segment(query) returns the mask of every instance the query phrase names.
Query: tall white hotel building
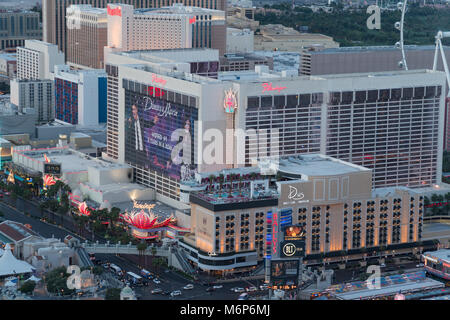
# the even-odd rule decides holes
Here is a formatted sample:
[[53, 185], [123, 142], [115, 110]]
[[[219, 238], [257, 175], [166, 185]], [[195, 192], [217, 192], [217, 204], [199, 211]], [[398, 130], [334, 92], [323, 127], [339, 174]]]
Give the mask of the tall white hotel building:
[[224, 11], [195, 7], [185, 6], [179, 2], [170, 7], [145, 9], [134, 9], [133, 5], [117, 4], [108, 4], [107, 8], [108, 26], [108, 49], [119, 51], [182, 48], [190, 48], [205, 47], [217, 49], [224, 55], [226, 46], [226, 19]]
[[[108, 134], [108, 155], [120, 162], [126, 162], [126, 141], [125, 132], [127, 108], [131, 108], [130, 94], [157, 97], [157, 93], [164, 92], [163, 99], [195, 111], [196, 119], [202, 122], [201, 133], [212, 127], [224, 132], [229, 125], [229, 117], [224, 108], [225, 94], [231, 89], [236, 99], [236, 109], [234, 115], [234, 128], [279, 130], [279, 151], [281, 156], [309, 153], [320, 153], [372, 169], [372, 188], [395, 186], [422, 187], [440, 183], [444, 124], [444, 96], [441, 89], [445, 86], [445, 73], [426, 70], [402, 71], [377, 73], [347, 74], [327, 76], [298, 76], [295, 72], [271, 73], [262, 66], [255, 71], [231, 72], [219, 75], [217, 79], [192, 74], [192, 63], [189, 59], [195, 49], [181, 49], [185, 58], [162, 63], [161, 59], [153, 56], [151, 51], [110, 53], [105, 56], [109, 87], [108, 124], [114, 134]], [[160, 200], [182, 208], [187, 208], [189, 186], [159, 171], [131, 162], [135, 169], [135, 177], [137, 182], [155, 189]], [[247, 139], [245, 143], [245, 156], [247, 161], [258, 156], [255, 140]], [[198, 172], [215, 171], [231, 165], [203, 165], [198, 165]], [[195, 137], [193, 156], [199, 159], [202, 142]], [[234, 155], [232, 166], [238, 166]], [[197, 59], [202, 59], [201, 54], [196, 53]]]

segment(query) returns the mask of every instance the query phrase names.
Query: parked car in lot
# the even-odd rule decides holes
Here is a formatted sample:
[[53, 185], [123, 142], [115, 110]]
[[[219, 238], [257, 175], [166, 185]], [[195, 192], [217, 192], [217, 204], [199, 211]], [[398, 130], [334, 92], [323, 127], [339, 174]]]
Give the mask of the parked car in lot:
[[158, 278], [154, 278], [153, 281], [155, 284], [160, 284], [161, 282]]
[[223, 285], [214, 285], [213, 288], [215, 289], [219, 289], [223, 288]]
[[192, 290], [194, 287], [194, 285], [192, 284], [188, 284], [182, 288], [185, 290]]
[[170, 293], [171, 298], [172, 297], [176, 296], [180, 296], [182, 294], [180, 290], [176, 290]]
[[152, 290], [151, 293], [154, 294], [162, 293], [163, 292], [162, 289], [158, 288], [156, 288]]

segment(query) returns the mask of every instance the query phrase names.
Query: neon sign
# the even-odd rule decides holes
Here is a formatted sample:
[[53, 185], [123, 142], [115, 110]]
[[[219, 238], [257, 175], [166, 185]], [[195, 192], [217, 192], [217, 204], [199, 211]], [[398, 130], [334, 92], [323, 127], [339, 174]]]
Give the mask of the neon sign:
[[263, 83], [262, 85], [263, 89], [263, 93], [267, 91], [276, 91], [280, 92], [288, 87], [274, 87], [273, 88], [272, 83]]
[[153, 96], [153, 93], [155, 97], [163, 97], [165, 93], [163, 90], [157, 87], [149, 86], [147, 90], [149, 95], [152, 96]]
[[107, 9], [107, 14], [111, 16], [121, 16], [121, 8], [119, 7], [115, 8], [111, 8], [108, 4]]
[[165, 85], [167, 81], [167, 80], [164, 79], [159, 77], [155, 74], [152, 74], [152, 82], [161, 83], [163, 85]]
[[275, 254], [277, 253], [278, 235], [278, 213], [276, 212], [273, 213], [272, 226], [273, 226], [272, 229], [273, 230], [272, 235], [272, 253]]
[[229, 91], [225, 91], [224, 106], [225, 112], [228, 113], [234, 113], [238, 106], [236, 94], [236, 92], [231, 89], [227, 90]]
[[154, 208], [155, 206], [155, 204], [138, 204], [134, 199], [133, 201], [133, 208], [138, 209], [145, 209], [150, 210]]

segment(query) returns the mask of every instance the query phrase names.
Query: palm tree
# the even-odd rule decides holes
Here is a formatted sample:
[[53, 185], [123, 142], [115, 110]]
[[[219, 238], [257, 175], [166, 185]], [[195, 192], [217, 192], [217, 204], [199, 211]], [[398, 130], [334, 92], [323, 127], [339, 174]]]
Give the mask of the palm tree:
[[116, 207], [114, 207], [108, 212], [107, 210], [107, 215], [109, 223], [108, 226], [109, 229], [113, 228], [112, 227], [112, 223], [117, 221], [120, 215], [120, 209]]
[[209, 176], [210, 191], [212, 191], [212, 185], [214, 181], [215, 183], [216, 176], [212, 174]]
[[242, 186], [243, 178], [242, 176], [243, 175], [239, 176], [239, 196], [242, 196]]
[[142, 257], [143, 257], [145, 252], [147, 248], [148, 247], [146, 242], [142, 241], [143, 242], [138, 243], [136, 247], [139, 252], [139, 264], [142, 265]]
[[445, 207], [444, 205], [446, 215], [448, 215], [450, 206], [450, 193], [446, 193], [444, 197], [446, 202]]
[[235, 176], [232, 172], [229, 176], [230, 178], [230, 184], [229, 193], [229, 197], [233, 196], [232, 195], [232, 193], [233, 187], [232, 189], [233, 184], [233, 180]]
[[222, 191], [224, 179], [224, 175], [221, 173], [219, 176], [220, 192], [220, 196], [222, 196]]

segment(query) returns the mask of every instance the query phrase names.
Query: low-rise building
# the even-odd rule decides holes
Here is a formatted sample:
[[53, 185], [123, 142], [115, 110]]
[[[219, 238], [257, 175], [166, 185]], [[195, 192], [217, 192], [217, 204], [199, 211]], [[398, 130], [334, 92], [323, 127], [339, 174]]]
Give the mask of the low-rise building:
[[322, 34], [305, 33], [301, 33], [291, 28], [280, 25], [267, 24], [259, 27], [259, 32], [254, 35], [255, 42], [254, 45], [255, 50], [272, 51], [283, 51], [302, 52], [304, 48], [318, 46], [326, 48], [338, 48], [340, 44], [333, 40], [333, 38]]
[[[316, 154], [280, 158], [277, 170], [264, 171], [268, 164], [260, 161], [261, 174], [244, 169], [223, 170], [224, 182], [211, 181], [208, 175], [197, 175], [197, 188], [202, 190], [190, 194], [191, 212], [191, 233], [179, 243], [186, 251], [188, 258], [201, 269], [220, 272], [255, 266], [260, 260], [280, 257], [280, 234], [287, 226], [299, 226], [305, 233], [305, 261], [309, 264], [321, 263], [325, 257], [329, 262], [341, 261], [343, 255], [356, 259], [363, 259], [364, 255], [390, 255], [394, 250], [397, 254], [413, 252], [416, 247], [422, 246], [423, 196], [412, 189], [401, 187], [372, 189], [372, 170], [330, 157]], [[270, 166], [275, 163], [270, 159]]]
[[227, 40], [226, 53], [246, 53], [254, 51], [254, 33], [251, 29], [247, 29], [227, 28]]

